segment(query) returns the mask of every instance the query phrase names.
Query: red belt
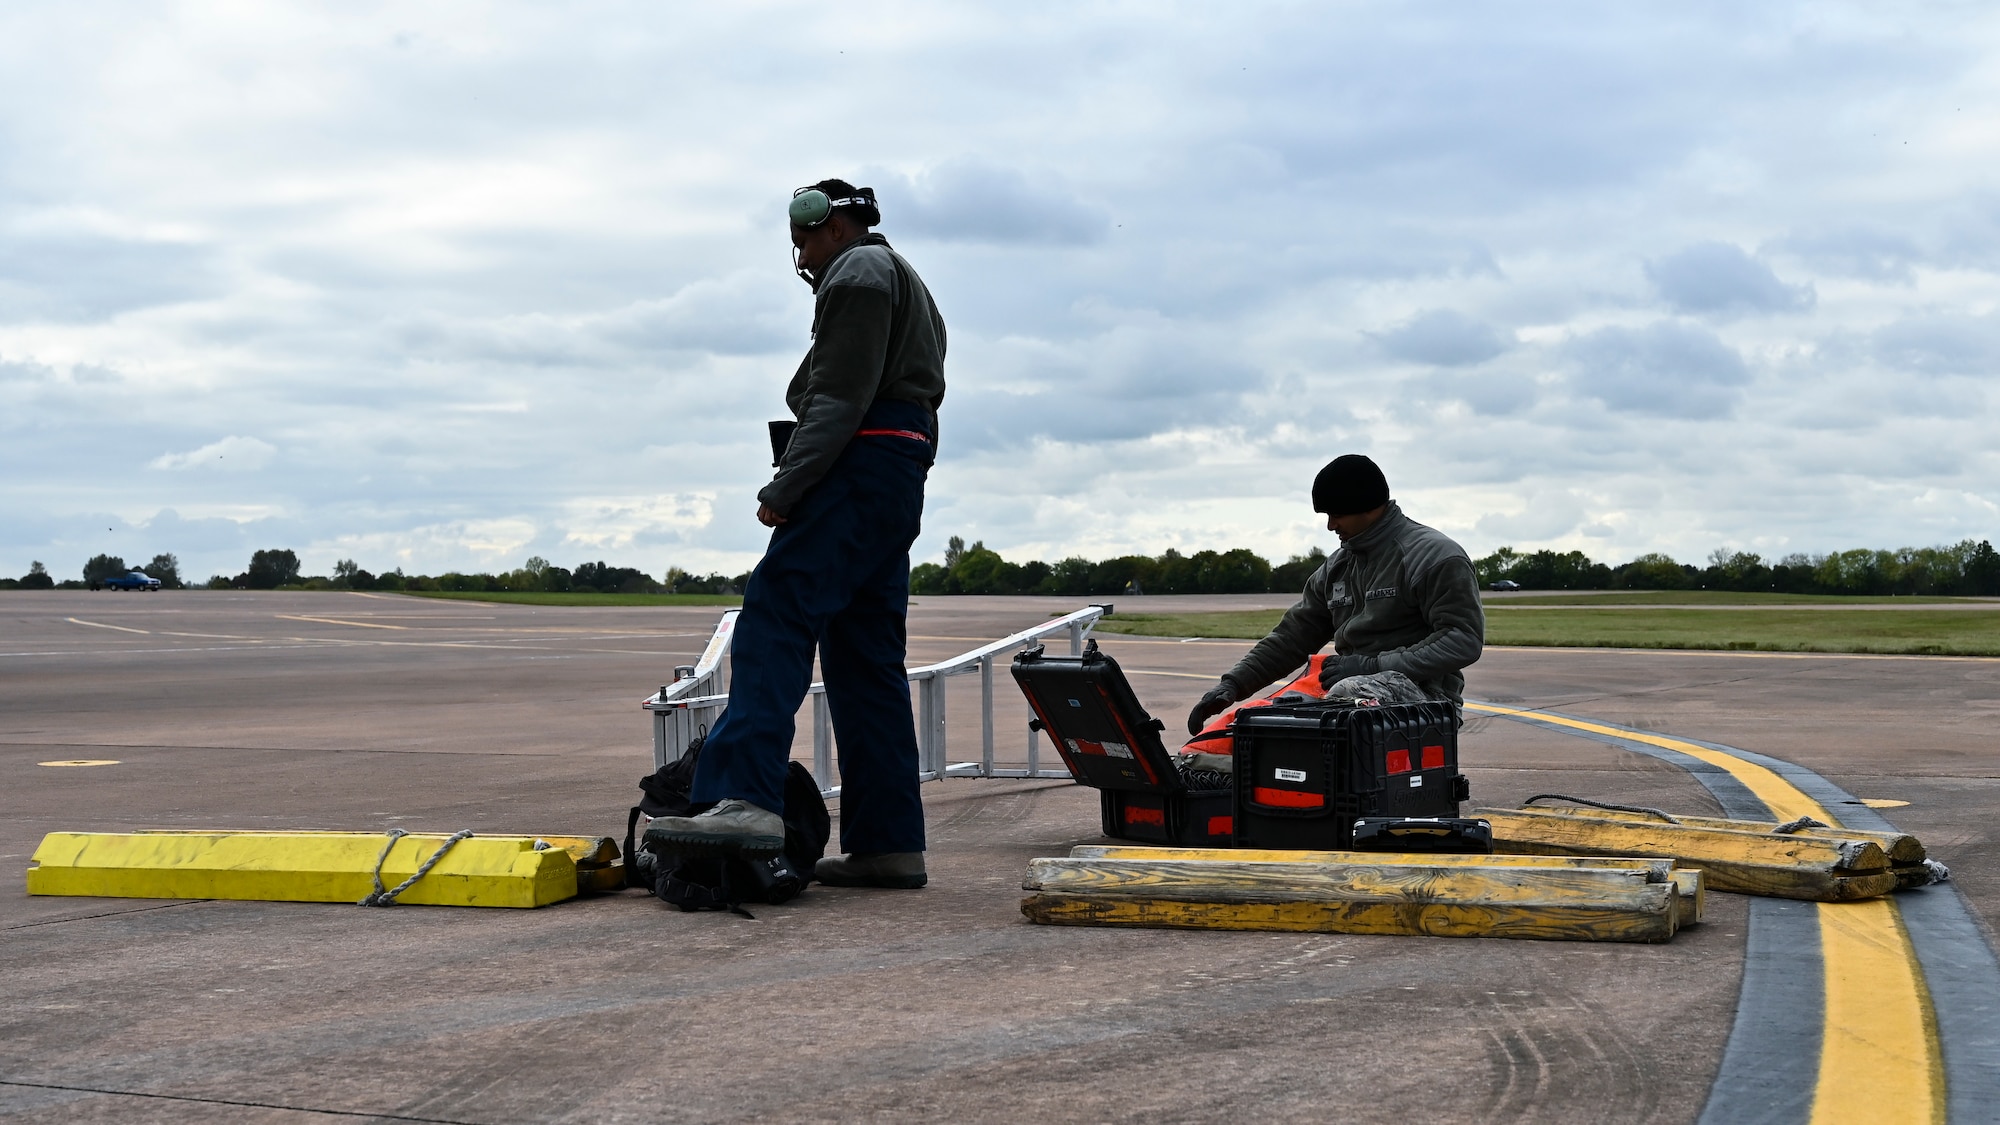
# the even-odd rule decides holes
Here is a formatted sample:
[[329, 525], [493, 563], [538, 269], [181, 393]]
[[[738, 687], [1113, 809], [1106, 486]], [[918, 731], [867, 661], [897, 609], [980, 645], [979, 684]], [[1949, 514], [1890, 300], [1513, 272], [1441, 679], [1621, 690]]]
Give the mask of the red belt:
[[896, 437], [919, 441], [928, 444], [931, 440], [928, 435], [915, 431], [896, 429], [863, 429], [857, 431], [855, 436], [879, 436]]

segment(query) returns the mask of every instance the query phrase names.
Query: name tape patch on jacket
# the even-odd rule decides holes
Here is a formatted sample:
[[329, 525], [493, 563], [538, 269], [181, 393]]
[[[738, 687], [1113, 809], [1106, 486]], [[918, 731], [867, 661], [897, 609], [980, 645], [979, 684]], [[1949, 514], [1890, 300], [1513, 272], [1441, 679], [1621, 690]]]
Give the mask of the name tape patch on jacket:
[[1397, 586], [1387, 586], [1367, 591], [1365, 597], [1371, 600], [1380, 598], [1384, 599], [1396, 597], [1399, 591]]

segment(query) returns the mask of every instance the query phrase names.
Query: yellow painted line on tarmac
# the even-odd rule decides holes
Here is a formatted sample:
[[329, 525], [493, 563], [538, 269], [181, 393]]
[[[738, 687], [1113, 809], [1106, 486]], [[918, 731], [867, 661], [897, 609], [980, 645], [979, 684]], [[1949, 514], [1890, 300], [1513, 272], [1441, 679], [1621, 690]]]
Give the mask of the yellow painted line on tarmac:
[[1682, 753], [1719, 767], [1732, 774], [1770, 807], [1779, 820], [1790, 820], [1800, 816], [1808, 816], [1830, 823], [1835, 823], [1827, 810], [1767, 767], [1698, 745], [1654, 734], [1621, 729], [1542, 712], [1467, 702], [1464, 709], [1528, 718], [1544, 723], [1648, 744]]
[[1194, 679], [1207, 681], [1218, 679], [1214, 675], [1132, 669], [1124, 669], [1128, 675], [1132, 674]]
[[95, 759], [74, 759], [72, 760], [55, 760], [38, 762], [38, 765], [46, 767], [92, 767], [122, 764], [120, 760]]
[[411, 627], [405, 626], [382, 624], [311, 616], [295, 615], [273, 615], [279, 619], [324, 623], [357, 627], [408, 631]]
[[[1945, 1092], [1942, 1052], [1928, 988], [1894, 900], [1884, 897], [1857, 903], [1818, 903], [1824, 982], [1824, 1025], [1811, 1125], [1933, 1125], [1944, 1120]], [[1804, 815], [1835, 825], [1839, 820], [1787, 780], [1766, 767], [1711, 748], [1650, 733], [1612, 727], [1543, 712], [1468, 702], [1466, 710], [1511, 716], [1660, 747], [1715, 765], [1734, 776], [1785, 821]]]
[[1928, 989], [1894, 901], [1887, 897], [1858, 902], [1818, 904], [1825, 983], [1825, 1022], [1819, 1073], [1810, 1123], [1818, 1125], [1940, 1125], [1945, 1119], [1943, 1059]]
[[107, 624], [84, 620], [72, 617], [64, 618], [70, 623], [97, 628], [144, 635], [150, 635], [150, 631]]

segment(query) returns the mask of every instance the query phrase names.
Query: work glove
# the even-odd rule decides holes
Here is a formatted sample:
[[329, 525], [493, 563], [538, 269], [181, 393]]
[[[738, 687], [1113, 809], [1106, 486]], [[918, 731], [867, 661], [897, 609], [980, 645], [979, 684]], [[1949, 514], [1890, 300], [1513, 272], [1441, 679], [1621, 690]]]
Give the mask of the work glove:
[[1188, 729], [1190, 736], [1198, 735], [1211, 718], [1239, 699], [1239, 692], [1230, 680], [1224, 679], [1208, 692], [1195, 704], [1188, 717]]
[[1327, 674], [1323, 673], [1322, 682], [1329, 686], [1348, 677], [1373, 674], [1379, 670], [1378, 662], [1370, 656], [1358, 654], [1345, 654], [1335, 656], [1328, 660], [1325, 665]]

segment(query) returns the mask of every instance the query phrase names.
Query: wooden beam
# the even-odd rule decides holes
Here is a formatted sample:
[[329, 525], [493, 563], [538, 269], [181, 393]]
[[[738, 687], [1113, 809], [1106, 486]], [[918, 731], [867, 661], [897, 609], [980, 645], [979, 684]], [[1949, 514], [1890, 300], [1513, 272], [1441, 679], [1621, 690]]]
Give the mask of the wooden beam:
[[[1871, 840], [1883, 849], [1892, 865], [1919, 864], [1927, 857], [1924, 845], [1914, 835], [1898, 832], [1878, 832], [1836, 826], [1802, 828], [1787, 834], [1813, 838]], [[1769, 835], [1779, 824], [1774, 821], [1738, 820], [1676, 814], [1674, 818], [1683, 826], [1728, 831], [1740, 831]], [[1537, 806], [1523, 806], [1519, 811], [1545, 813], [1605, 820], [1664, 824], [1643, 814], [1583, 807]]]
[[1638, 867], [1652, 872], [1649, 881], [1674, 881], [1679, 891], [1679, 925], [1683, 927], [1699, 923], [1705, 914], [1705, 880], [1700, 870], [1678, 867], [1673, 859], [1649, 857], [1604, 857], [1594, 856], [1293, 851], [1246, 849], [1145, 847], [1124, 845], [1081, 845], [1071, 848], [1071, 859], [1203, 860], [1236, 862], [1353, 863], [1411, 864], [1444, 867], [1516, 866], [1546, 868], [1552, 866], [1624, 868]]
[[1658, 910], [1572, 907], [1520, 908], [1497, 911], [1446, 905], [1396, 906], [1381, 904], [1227, 904], [1117, 898], [1108, 896], [1037, 894], [1023, 899], [1022, 914], [1040, 924], [1226, 930], [1259, 930], [1411, 936], [1477, 937], [1658, 943], [1672, 939], [1665, 906]]
[[609, 837], [551, 836], [534, 837], [568, 853], [577, 867], [578, 894], [601, 894], [618, 892], [626, 888], [622, 852], [616, 841]]
[[1846, 901], [1876, 897], [1894, 890], [1899, 882], [1882, 847], [1868, 839], [1784, 835], [1672, 825], [1654, 820], [1614, 820], [1535, 810], [1479, 809], [1474, 813], [1490, 822], [1496, 849], [1525, 854], [1665, 857], [1705, 872], [1707, 889], [1818, 901]]
[[1644, 863], [1618, 867], [1317, 862], [1240, 862], [1205, 860], [1083, 859], [1033, 859], [1024, 883], [1023, 913], [1033, 921], [1051, 924], [1158, 926], [1178, 928], [1269, 929], [1351, 933], [1656, 942], [1670, 940], [1679, 923], [1679, 887]]
[[1700, 869], [1676, 867], [1671, 874], [1679, 895], [1679, 923], [1682, 927], [1700, 923], [1705, 915], [1706, 875]]
[[[1877, 832], [1841, 827], [1808, 827], [1787, 834], [1827, 839], [1858, 839], [1874, 841], [1889, 856], [1891, 870], [1898, 876], [1897, 890], [1927, 885], [1935, 878], [1924, 865], [1927, 854], [1924, 845], [1914, 835], [1898, 832]], [[1726, 831], [1744, 831], [1768, 835], [1779, 825], [1774, 821], [1736, 820], [1673, 814], [1682, 825]], [[1532, 806], [1522, 810], [1618, 821], [1652, 823], [1653, 818], [1621, 811], [1576, 807]]]

